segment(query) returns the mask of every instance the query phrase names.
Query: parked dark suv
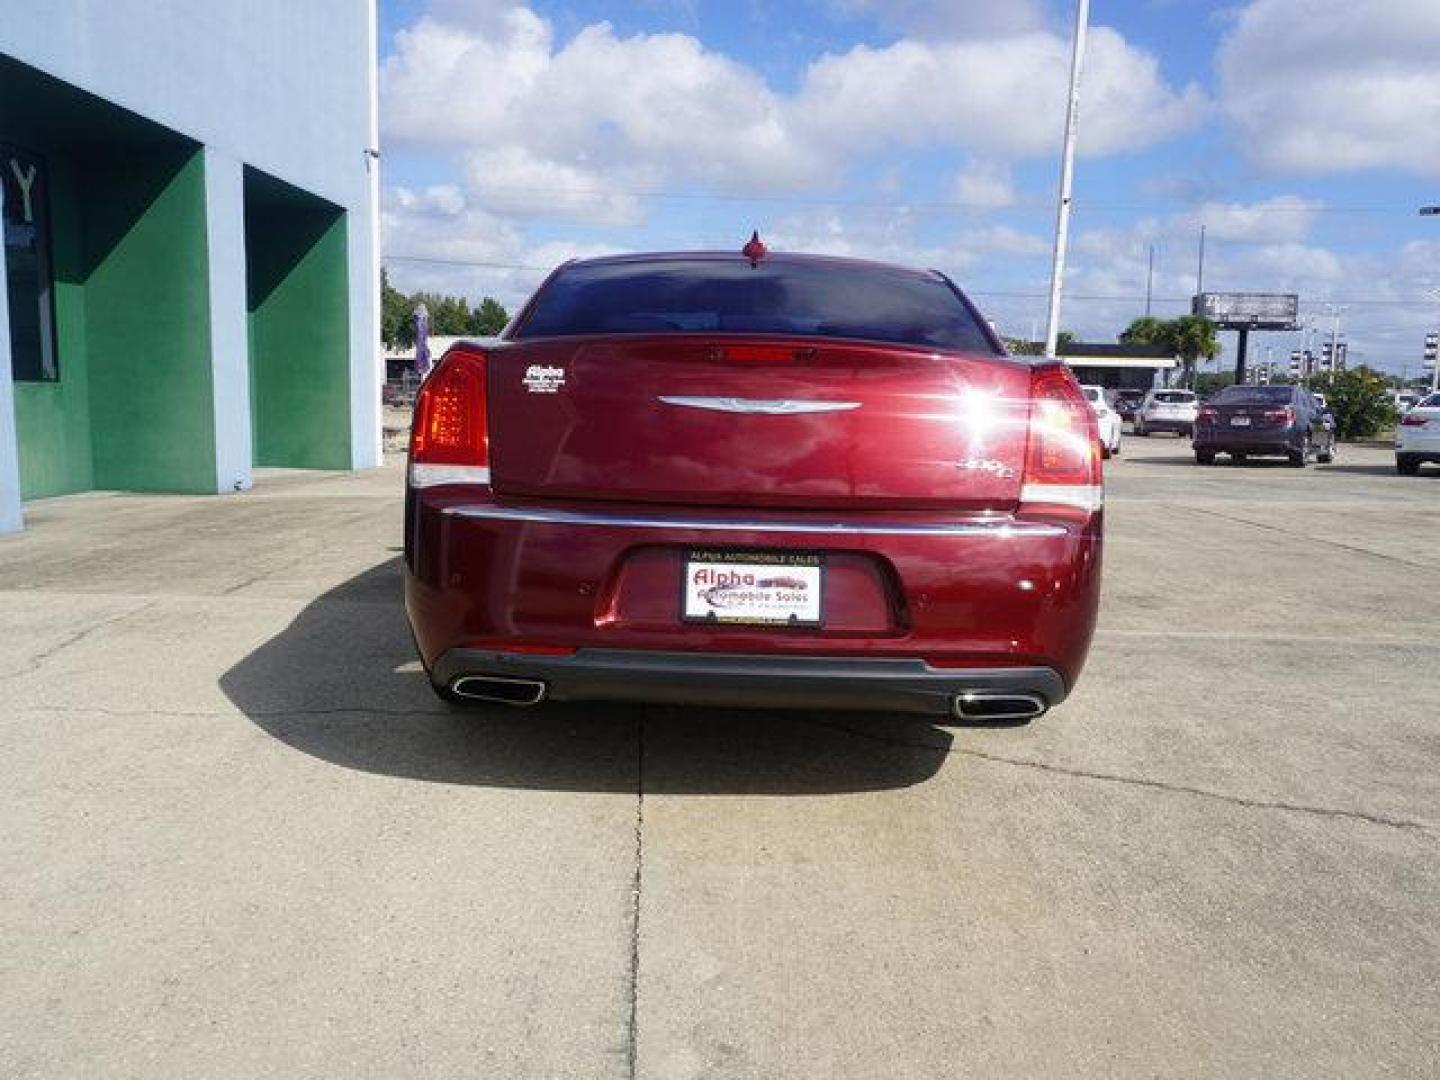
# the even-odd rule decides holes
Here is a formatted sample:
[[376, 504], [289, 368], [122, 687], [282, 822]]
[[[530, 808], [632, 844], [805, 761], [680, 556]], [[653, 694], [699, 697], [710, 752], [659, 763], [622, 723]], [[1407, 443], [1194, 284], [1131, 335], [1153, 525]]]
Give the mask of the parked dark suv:
[[1333, 461], [1336, 442], [1333, 416], [1304, 388], [1291, 386], [1228, 386], [1198, 410], [1193, 437], [1193, 446], [1197, 464], [1212, 465], [1218, 453], [1226, 453], [1237, 463], [1252, 455], [1286, 456], [1292, 466], [1303, 467], [1312, 457], [1322, 465]]

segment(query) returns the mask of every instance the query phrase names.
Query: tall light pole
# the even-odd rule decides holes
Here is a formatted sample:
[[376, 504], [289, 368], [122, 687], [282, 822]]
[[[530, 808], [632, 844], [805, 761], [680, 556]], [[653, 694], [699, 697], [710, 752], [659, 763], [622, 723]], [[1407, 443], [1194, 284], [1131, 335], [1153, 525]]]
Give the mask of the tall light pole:
[[1326, 304], [1327, 313], [1332, 317], [1332, 325], [1330, 337], [1330, 369], [1332, 373], [1339, 370], [1339, 339], [1341, 320], [1346, 308], [1342, 305]]
[[1145, 316], [1149, 317], [1152, 313], [1153, 274], [1154, 270], [1155, 244], [1151, 243], [1149, 246], [1149, 255], [1147, 273]]
[[1067, 245], [1072, 192], [1075, 139], [1078, 122], [1079, 89], [1088, 21], [1089, 0], [1078, 0], [1064, 139], [1049, 305], [1044, 356], [1055, 358], [1058, 342], [1061, 297]]
[[[1431, 382], [1430, 393], [1434, 394], [1440, 391], [1440, 357], [1437, 358], [1431, 371]], [[1440, 205], [1429, 205], [1420, 207], [1419, 212], [1420, 216], [1440, 216]]]

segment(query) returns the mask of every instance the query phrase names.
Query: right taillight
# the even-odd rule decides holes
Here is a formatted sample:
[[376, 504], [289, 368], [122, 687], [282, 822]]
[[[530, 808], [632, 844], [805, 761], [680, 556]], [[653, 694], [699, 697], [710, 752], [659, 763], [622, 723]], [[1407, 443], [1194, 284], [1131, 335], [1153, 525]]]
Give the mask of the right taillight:
[[486, 395], [486, 357], [480, 350], [463, 345], [452, 347], [439, 362], [417, 393], [410, 443], [410, 482], [417, 487], [459, 483], [486, 484], [490, 482], [488, 427]]
[[1266, 422], [1286, 426], [1292, 426], [1295, 420], [1295, 410], [1291, 405], [1286, 407], [1266, 410], [1263, 415]]
[[1086, 519], [1104, 505], [1098, 431], [1095, 419], [1074, 377], [1063, 365], [1046, 365], [1032, 369], [1025, 465], [1020, 500], [1020, 512]]

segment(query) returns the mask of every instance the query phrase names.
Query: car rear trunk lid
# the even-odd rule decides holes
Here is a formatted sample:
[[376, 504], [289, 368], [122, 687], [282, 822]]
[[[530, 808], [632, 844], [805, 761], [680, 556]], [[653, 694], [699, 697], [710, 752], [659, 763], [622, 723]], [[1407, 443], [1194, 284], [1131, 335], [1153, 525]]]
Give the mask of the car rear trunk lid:
[[1028, 365], [1006, 358], [955, 356], [921, 349], [815, 339], [663, 335], [548, 339], [503, 346], [490, 353], [491, 472], [496, 492], [505, 496], [792, 508], [1011, 509], [1018, 502], [1022, 478], [1029, 381]]

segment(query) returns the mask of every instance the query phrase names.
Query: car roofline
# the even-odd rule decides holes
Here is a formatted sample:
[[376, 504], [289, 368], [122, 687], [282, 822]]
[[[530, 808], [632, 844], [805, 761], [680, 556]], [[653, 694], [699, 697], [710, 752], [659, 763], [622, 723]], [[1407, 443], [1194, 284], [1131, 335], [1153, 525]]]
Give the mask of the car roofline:
[[[723, 263], [749, 263], [749, 259], [739, 251], [695, 250], [621, 253], [573, 259], [561, 264], [566, 269], [598, 266], [655, 263], [660, 262], [701, 261]], [[764, 263], [815, 264], [820, 265], [843, 265], [881, 270], [908, 275], [949, 284], [951, 280], [939, 270], [916, 267], [881, 260], [803, 252], [783, 252], [769, 251], [757, 262]]]

